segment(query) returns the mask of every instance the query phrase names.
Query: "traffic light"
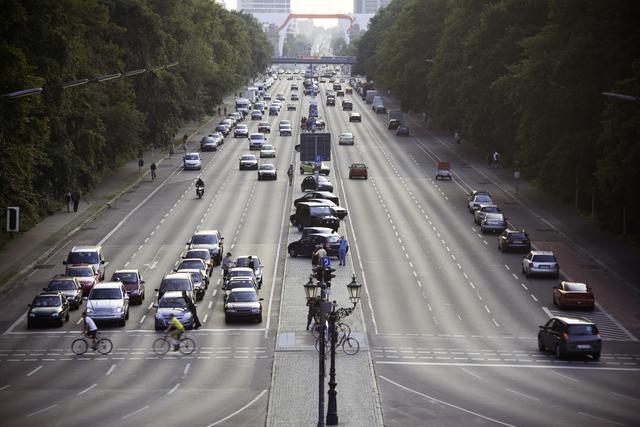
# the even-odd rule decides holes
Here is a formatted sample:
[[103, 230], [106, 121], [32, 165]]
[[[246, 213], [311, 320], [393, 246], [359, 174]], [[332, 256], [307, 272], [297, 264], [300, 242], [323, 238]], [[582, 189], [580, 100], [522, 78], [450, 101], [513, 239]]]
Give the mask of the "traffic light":
[[324, 281], [323, 280], [323, 268], [319, 266], [314, 269], [315, 276], [317, 281], [320, 282]]
[[336, 270], [330, 267], [323, 267], [323, 276], [325, 283], [331, 284], [331, 279], [336, 277], [336, 275], [332, 273], [336, 271]]
[[7, 214], [7, 232], [19, 232], [19, 207], [7, 207], [6, 216]]

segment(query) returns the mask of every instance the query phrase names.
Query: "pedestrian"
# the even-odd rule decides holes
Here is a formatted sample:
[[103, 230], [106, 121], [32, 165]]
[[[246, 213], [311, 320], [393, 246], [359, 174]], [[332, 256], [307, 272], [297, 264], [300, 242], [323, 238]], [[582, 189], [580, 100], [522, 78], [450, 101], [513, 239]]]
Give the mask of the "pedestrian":
[[315, 298], [308, 298], [306, 304], [308, 308], [307, 322], [306, 329], [308, 331], [314, 319], [315, 313], [316, 315], [317, 305], [317, 299]]
[[66, 206], [67, 208], [67, 212], [70, 212], [70, 208], [72, 200], [72, 195], [70, 191], [68, 191], [65, 195]]
[[193, 329], [197, 329], [201, 327], [201, 323], [197, 315], [197, 312], [196, 307], [191, 298], [188, 296], [187, 291], [182, 291], [182, 295], [186, 303], [187, 307], [193, 318], [194, 323], [193, 324]]
[[321, 247], [320, 245], [316, 245], [314, 252], [313, 251], [311, 260], [312, 264], [312, 267], [317, 267], [319, 262], [319, 256], [318, 251]]
[[456, 143], [456, 144], [460, 144], [461, 138], [460, 139], [460, 135], [456, 130], [454, 134], [454, 139]]
[[345, 237], [341, 235], [339, 242], [339, 265], [344, 266], [346, 265], [346, 254], [348, 250], [348, 243]]
[[153, 163], [150, 166], [150, 171], [152, 180], [155, 180], [156, 176], [156, 171], [157, 167], [155, 162], [151, 162]]
[[499, 168], [500, 155], [499, 154], [496, 150], [493, 154], [493, 162], [494, 168]]
[[217, 110], [217, 114], [220, 115], [221, 113], [221, 107], [218, 107]]
[[72, 194], [73, 208], [74, 212], [77, 212], [79, 206], [80, 196], [80, 192], [78, 191], [74, 191]]
[[224, 110], [224, 114], [226, 117], [227, 113], [227, 108], [225, 105]]
[[293, 164], [290, 164], [290, 165], [287, 172], [288, 177], [289, 181], [289, 186], [293, 185], [292, 184], [294, 173], [294, 171]]

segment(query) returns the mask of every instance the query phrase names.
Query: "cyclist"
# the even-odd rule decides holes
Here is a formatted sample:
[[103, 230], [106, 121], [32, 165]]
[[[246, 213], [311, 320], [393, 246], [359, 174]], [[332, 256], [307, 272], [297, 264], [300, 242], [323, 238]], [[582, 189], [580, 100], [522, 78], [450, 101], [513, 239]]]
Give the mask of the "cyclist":
[[185, 330], [182, 324], [173, 314], [169, 314], [169, 325], [165, 332], [166, 335], [170, 336], [175, 340], [174, 344], [173, 351], [178, 351], [180, 344], [180, 339]]
[[83, 332], [87, 337], [91, 338], [92, 342], [92, 350], [96, 350], [97, 335], [98, 329], [93, 319], [88, 315], [86, 311], [82, 311], [82, 317], [84, 321]]

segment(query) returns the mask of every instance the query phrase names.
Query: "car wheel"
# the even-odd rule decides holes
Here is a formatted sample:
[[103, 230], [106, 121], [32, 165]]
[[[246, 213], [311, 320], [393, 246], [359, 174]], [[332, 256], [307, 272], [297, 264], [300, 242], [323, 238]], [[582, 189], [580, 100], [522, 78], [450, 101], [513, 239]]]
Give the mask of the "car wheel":
[[538, 339], [538, 347], [539, 351], [543, 351], [542, 352], [546, 351], [546, 349], [543, 343], [541, 336], [539, 334]]
[[29, 320], [28, 320], [27, 324], [27, 328], [30, 329], [34, 328], [35, 326], [33, 322]]
[[297, 251], [295, 249], [291, 248], [290, 247], [289, 252], [290, 257], [297, 257]]
[[600, 358], [600, 352], [596, 353], [594, 353], [593, 352], [592, 357], [594, 361], [598, 361]]
[[555, 353], [558, 359], [563, 359], [565, 356], [565, 354], [561, 347], [559, 343], [556, 344]]
[[350, 173], [349, 175], [349, 179], [353, 179], [352, 175]]
[[299, 223], [297, 227], [298, 227], [298, 231], [302, 232], [304, 230], [304, 226], [303, 225]]
[[260, 313], [257, 317], [257, 323], [261, 323], [262, 321], [262, 313]]
[[303, 175], [304, 173], [304, 171], [301, 167], [300, 169], [300, 174]]
[[124, 327], [126, 324], [126, 318], [124, 318], [119, 321], [119, 326], [120, 326]]

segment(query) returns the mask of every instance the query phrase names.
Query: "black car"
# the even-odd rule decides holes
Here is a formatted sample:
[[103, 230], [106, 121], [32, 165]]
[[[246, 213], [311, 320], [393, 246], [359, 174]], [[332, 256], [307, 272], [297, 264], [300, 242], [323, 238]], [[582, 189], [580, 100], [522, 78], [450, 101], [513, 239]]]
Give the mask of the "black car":
[[314, 226], [331, 228], [333, 230], [338, 231], [340, 219], [333, 215], [333, 212], [330, 207], [324, 204], [311, 202], [301, 202], [296, 207], [296, 212], [290, 216], [290, 221], [292, 225], [297, 226], [299, 231], [303, 231], [304, 228]]
[[43, 290], [47, 292], [59, 292], [63, 294], [69, 303], [71, 309], [78, 309], [82, 303], [82, 286], [79, 282], [76, 277], [60, 275], [53, 278]]
[[28, 304], [29, 310], [27, 314], [27, 327], [31, 328], [41, 324], [54, 324], [58, 326], [62, 326], [64, 322], [69, 320], [69, 316], [70, 304], [61, 292], [43, 292], [36, 296], [31, 304]]
[[291, 242], [288, 246], [288, 252], [291, 257], [301, 256], [306, 257], [311, 257], [317, 245], [323, 245], [329, 256], [337, 257], [338, 255], [340, 235], [336, 233], [334, 234], [310, 234], [297, 241]]
[[339, 205], [339, 197], [331, 192], [325, 191], [311, 191], [306, 193], [302, 196], [294, 201], [294, 206], [301, 202], [309, 201], [311, 199], [317, 198], [330, 200], [337, 205]]
[[301, 239], [309, 235], [314, 234], [337, 234], [335, 233], [337, 232], [330, 228], [326, 227], [305, 227], [302, 231]]
[[591, 355], [594, 360], [599, 360], [601, 352], [602, 343], [597, 326], [586, 318], [580, 317], [559, 316], [550, 319], [545, 325], [539, 327], [538, 340], [538, 347], [540, 351], [553, 351], [559, 359], [571, 355]]
[[408, 128], [408, 127], [401, 125], [397, 128], [396, 133], [396, 135], [399, 136], [410, 136], [410, 132]]
[[510, 250], [518, 251], [522, 251], [528, 253], [531, 249], [531, 244], [529, 236], [524, 230], [509, 230], [507, 229], [502, 232], [499, 237], [498, 244], [498, 249], [503, 252], [512, 251]]
[[333, 192], [333, 187], [330, 181], [326, 177], [321, 175], [317, 177], [315, 175], [311, 175], [304, 178], [301, 184], [301, 190], [304, 191], [311, 190], [324, 191]]
[[390, 130], [397, 130], [400, 126], [401, 124], [399, 120], [395, 119], [391, 119], [390, 121], [389, 119], [388, 128]]

